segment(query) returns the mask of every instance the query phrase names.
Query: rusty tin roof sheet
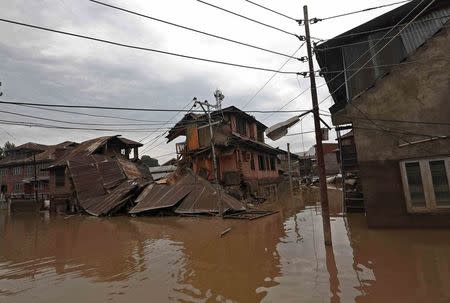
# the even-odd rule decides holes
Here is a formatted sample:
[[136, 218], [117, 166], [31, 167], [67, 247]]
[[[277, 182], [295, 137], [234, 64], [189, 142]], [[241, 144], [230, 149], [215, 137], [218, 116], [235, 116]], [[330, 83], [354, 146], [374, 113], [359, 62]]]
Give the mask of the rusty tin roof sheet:
[[107, 215], [121, 208], [129, 199], [133, 197], [135, 193], [139, 186], [138, 186], [137, 182], [130, 180], [122, 183], [110, 192], [104, 195], [87, 199], [80, 204], [86, 212], [92, 215], [97, 216]]
[[153, 210], [155, 210], [172, 207], [174, 206], [184, 198], [191, 192], [192, 188], [184, 186], [180, 184], [173, 185], [155, 184], [149, 184], [136, 200], [137, 205], [132, 209], [131, 208], [130, 213], [138, 213]]
[[98, 170], [101, 176], [102, 176], [103, 184], [105, 188], [111, 188], [119, 184], [126, 179], [126, 177], [119, 164], [118, 161], [106, 156], [100, 155], [95, 155], [94, 158], [97, 164]]
[[[175, 209], [175, 213], [184, 214], [216, 213], [219, 211], [218, 204], [218, 192], [211, 183], [189, 172], [173, 185], [150, 185], [137, 199], [138, 204], [129, 213], [137, 213], [152, 210], [162, 209], [176, 206], [181, 201], [180, 205]], [[244, 204], [222, 191], [221, 196], [225, 211], [240, 211], [245, 210]]]
[[100, 173], [98, 169], [94, 158], [90, 157], [81, 157], [68, 161], [68, 165], [72, 180], [79, 203], [82, 205], [84, 201], [106, 194], [103, 184], [103, 180]]

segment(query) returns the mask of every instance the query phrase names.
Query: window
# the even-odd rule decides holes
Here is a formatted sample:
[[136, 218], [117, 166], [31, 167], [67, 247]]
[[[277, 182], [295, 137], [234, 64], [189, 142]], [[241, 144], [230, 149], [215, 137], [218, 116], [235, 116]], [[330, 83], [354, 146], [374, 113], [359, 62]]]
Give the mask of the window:
[[266, 165], [265, 157], [261, 155], [258, 155], [258, 158], [259, 170], [266, 170], [266, 166], [265, 163]]
[[64, 167], [60, 167], [55, 169], [55, 186], [57, 187], [61, 187], [65, 186], [65, 169]]
[[33, 176], [34, 174], [34, 167], [33, 165], [30, 165], [26, 166], [26, 175], [29, 176]]
[[0, 171], [0, 178], [2, 176], [6, 176], [7, 174], [7, 168], [1, 168]]
[[13, 167], [13, 175], [21, 175], [22, 171], [22, 167], [18, 166], [20, 167]]
[[243, 135], [247, 135], [247, 132], [246, 121], [242, 119], [236, 118], [236, 129], [238, 133]]
[[251, 170], [255, 170], [254, 156], [252, 152], [251, 155], [250, 160], [250, 164]]
[[425, 159], [409, 161], [404, 161], [400, 163], [404, 190], [407, 203], [408, 212], [430, 212], [442, 209], [450, 209], [450, 185], [449, 181], [450, 169], [450, 158], [442, 159]]
[[445, 161], [443, 160], [439, 160], [435, 161], [430, 161], [429, 163], [432, 180], [433, 187], [435, 196], [435, 199], [437, 206], [450, 206], [450, 194], [448, 178], [447, 174], [448, 168], [446, 170]]
[[13, 189], [14, 193], [22, 193], [23, 191], [23, 184], [21, 183], [15, 183]]
[[272, 171], [276, 170], [275, 158], [274, 157], [270, 157], [270, 168]]

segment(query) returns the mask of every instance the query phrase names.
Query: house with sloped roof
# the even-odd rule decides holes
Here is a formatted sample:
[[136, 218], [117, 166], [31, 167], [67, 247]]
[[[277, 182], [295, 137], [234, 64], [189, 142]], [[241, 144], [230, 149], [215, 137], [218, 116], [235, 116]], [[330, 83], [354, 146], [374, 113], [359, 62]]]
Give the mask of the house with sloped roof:
[[442, 0], [430, 1], [413, 0], [395, 9], [316, 46], [315, 51], [316, 57], [335, 104], [330, 109], [333, 123], [339, 132], [351, 130], [355, 145], [363, 200], [368, 225], [372, 227], [450, 227], [450, 109], [449, 105], [450, 85], [450, 2]]
[[248, 194], [256, 194], [266, 196], [274, 195], [279, 181], [279, 164], [276, 156], [282, 152], [264, 142], [264, 131], [268, 128], [252, 116], [234, 106], [211, 112], [213, 122], [213, 139], [210, 135], [207, 115], [191, 113], [184, 116], [168, 133], [166, 137], [170, 142], [181, 136], [186, 138], [185, 142], [176, 144], [179, 158], [185, 160], [195, 173], [208, 180], [214, 180], [214, 175], [210, 140], [214, 142], [217, 160], [218, 179], [222, 185], [231, 188], [240, 189]]
[[0, 191], [3, 195], [14, 198], [18, 198], [24, 200], [34, 200], [37, 194], [39, 201], [47, 198], [49, 194], [49, 173], [44, 169], [62, 157], [78, 143], [67, 141], [56, 145], [46, 145], [29, 142], [8, 150], [6, 153], [6, 157], [0, 160]]

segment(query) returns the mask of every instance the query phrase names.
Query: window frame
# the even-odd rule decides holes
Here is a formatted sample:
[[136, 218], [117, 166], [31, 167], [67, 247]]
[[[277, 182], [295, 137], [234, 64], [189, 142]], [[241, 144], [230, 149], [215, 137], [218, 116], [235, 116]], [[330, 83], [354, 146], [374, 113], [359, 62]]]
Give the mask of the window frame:
[[[403, 188], [408, 213], [421, 213], [444, 212], [450, 212], [450, 205], [437, 205], [434, 187], [429, 162], [436, 161], [444, 161], [445, 169], [447, 176], [447, 182], [450, 189], [450, 157], [436, 157], [432, 158], [424, 158], [399, 161]], [[425, 200], [425, 207], [421, 206], [422, 207], [413, 206], [411, 199], [405, 164], [409, 163], [419, 163]]]

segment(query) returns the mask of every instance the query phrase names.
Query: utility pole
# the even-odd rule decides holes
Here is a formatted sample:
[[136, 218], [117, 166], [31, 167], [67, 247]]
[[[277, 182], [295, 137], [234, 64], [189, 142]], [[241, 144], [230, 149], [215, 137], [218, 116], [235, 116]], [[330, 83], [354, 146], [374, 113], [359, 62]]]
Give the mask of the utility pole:
[[287, 143], [288, 160], [289, 179], [289, 182], [291, 194], [292, 194], [293, 190], [292, 181], [292, 175], [291, 158], [290, 147], [290, 143]]
[[212, 158], [213, 166], [214, 180], [213, 182], [218, 194], [218, 201], [219, 215], [222, 216], [223, 214], [223, 207], [220, 189], [218, 178], [217, 159], [216, 158], [215, 148], [213, 138], [213, 124], [211, 118], [211, 107], [219, 108], [219, 104], [216, 104], [216, 106], [209, 104], [207, 100], [203, 101], [205, 102], [195, 101], [195, 103], [200, 105], [205, 113], [207, 114], [208, 119], [208, 123], [210, 135], [211, 149]]
[[311, 88], [311, 93], [313, 109], [316, 143], [316, 154], [318, 166], [319, 181], [322, 217], [323, 224], [325, 245], [330, 246], [332, 245], [331, 229], [330, 224], [329, 207], [327, 191], [326, 177], [322, 141], [322, 135], [320, 123], [319, 109], [317, 95], [312, 52], [309, 27], [308, 10], [306, 4], [303, 8], [304, 16], [304, 21], [306, 41], [309, 65], [309, 73]]
[[38, 204], [38, 195], [37, 178], [37, 172], [36, 159], [36, 155], [34, 152], [33, 156], [34, 168], [34, 184], [35, 200], [36, 204]]

